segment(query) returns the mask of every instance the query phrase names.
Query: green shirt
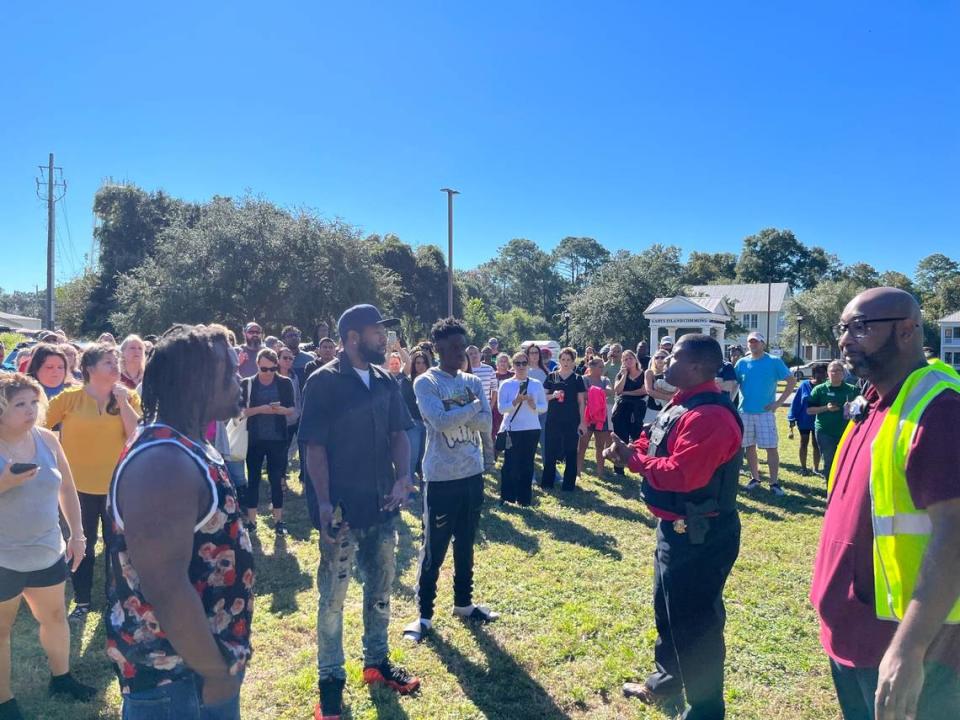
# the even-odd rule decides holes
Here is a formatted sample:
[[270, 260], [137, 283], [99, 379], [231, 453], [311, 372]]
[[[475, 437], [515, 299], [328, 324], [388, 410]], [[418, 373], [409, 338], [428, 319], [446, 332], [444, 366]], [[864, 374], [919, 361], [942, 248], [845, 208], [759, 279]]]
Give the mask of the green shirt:
[[808, 407], [822, 407], [832, 403], [840, 407], [840, 411], [826, 411], [815, 415], [815, 426], [816, 430], [838, 439], [841, 437], [848, 421], [844, 417], [842, 406], [858, 396], [858, 388], [852, 384], [842, 383], [838, 386], [834, 386], [828, 381], [814, 387], [809, 398]]
[[620, 362], [607, 362], [604, 366], [603, 375], [609, 379], [612, 385], [616, 382], [616, 378], [621, 369], [622, 366]]

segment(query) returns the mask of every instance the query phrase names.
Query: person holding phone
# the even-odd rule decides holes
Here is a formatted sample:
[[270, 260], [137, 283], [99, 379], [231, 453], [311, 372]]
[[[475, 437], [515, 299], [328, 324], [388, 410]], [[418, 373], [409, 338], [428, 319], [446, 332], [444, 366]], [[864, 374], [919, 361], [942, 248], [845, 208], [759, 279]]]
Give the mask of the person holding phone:
[[565, 465], [561, 489], [565, 491], [575, 491], [578, 471], [578, 454], [579, 438], [587, 434], [587, 427], [583, 419], [586, 407], [586, 388], [582, 376], [575, 373], [576, 351], [570, 347], [564, 347], [559, 354], [559, 368], [548, 376], [543, 384], [548, 402], [548, 410], [546, 414], [544, 460], [541, 488], [553, 488], [557, 473], [556, 468], [557, 460], [562, 458]]
[[845, 382], [846, 368], [841, 360], [834, 360], [827, 367], [828, 382], [819, 382], [810, 392], [806, 410], [808, 414], [814, 416], [814, 433], [816, 444], [819, 448], [823, 463], [823, 476], [829, 477], [835, 453], [848, 421], [844, 414], [844, 405], [858, 396], [859, 392], [856, 386]]
[[244, 505], [247, 510], [247, 529], [255, 532], [262, 467], [266, 458], [268, 477], [271, 489], [271, 502], [275, 533], [280, 536], [286, 535], [288, 531], [283, 520], [283, 508], [284, 498], [283, 483], [287, 470], [287, 419], [297, 412], [293, 385], [291, 380], [279, 374], [280, 366], [277, 354], [269, 348], [262, 348], [257, 355], [257, 375], [246, 378], [242, 382], [244, 414], [248, 419], [247, 428], [249, 435], [248, 449], [246, 457], [248, 480], [244, 495]]
[[498, 407], [503, 419], [498, 432], [505, 435], [505, 457], [501, 475], [500, 504], [516, 503], [522, 506], [530, 506], [532, 499], [532, 483], [536, 450], [540, 433], [539, 417], [547, 412], [548, 405], [542, 383], [529, 376], [529, 363], [528, 354], [519, 351], [512, 358], [514, 376], [501, 382], [498, 391]]
[[[49, 693], [87, 702], [96, 695], [96, 689], [79, 683], [70, 673], [70, 632], [65, 610], [65, 585], [69, 563], [75, 571], [84, 557], [86, 542], [82, 529], [80, 505], [69, 466], [62, 448], [54, 433], [38, 426], [46, 403], [43, 387], [34, 379], [20, 373], [0, 374], [0, 717], [23, 720], [11, 689], [11, 632], [21, 601], [25, 599], [40, 627], [41, 643], [46, 653], [51, 674]], [[59, 522], [60, 510], [70, 530], [69, 539], [65, 544]]]

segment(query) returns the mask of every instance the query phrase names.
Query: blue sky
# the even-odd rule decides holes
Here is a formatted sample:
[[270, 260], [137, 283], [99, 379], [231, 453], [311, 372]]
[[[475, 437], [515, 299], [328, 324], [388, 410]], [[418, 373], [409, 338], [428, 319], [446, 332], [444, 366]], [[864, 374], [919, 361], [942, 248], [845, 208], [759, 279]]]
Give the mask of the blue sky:
[[45, 282], [45, 210], [34, 194], [37, 168], [53, 150], [70, 186], [60, 212], [61, 279], [80, 267], [91, 240], [93, 194], [103, 179], [112, 177], [193, 200], [252, 191], [285, 206], [308, 206], [376, 233], [394, 232], [410, 243], [447, 243], [444, 186], [457, 187], [455, 264], [467, 268], [488, 259], [511, 237], [529, 237], [548, 249], [566, 235], [592, 235], [611, 249], [641, 250], [656, 241], [704, 251], [738, 251], [743, 237], [767, 226], [790, 228], [807, 244], [823, 246], [846, 262], [865, 261], [910, 273], [919, 258], [939, 250], [958, 257], [960, 216], [960, 5], [937, 0], [923, 3], [856, 2], [524, 3], [64, 3], [5, 5], [0, 26], [0, 103], [0, 287], [27, 289]]

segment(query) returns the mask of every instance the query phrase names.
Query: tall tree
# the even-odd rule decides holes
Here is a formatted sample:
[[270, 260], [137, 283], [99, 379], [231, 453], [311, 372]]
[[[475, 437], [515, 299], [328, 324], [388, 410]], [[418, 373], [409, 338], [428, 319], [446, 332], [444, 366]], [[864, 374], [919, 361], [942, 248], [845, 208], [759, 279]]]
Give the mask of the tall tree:
[[880, 279], [880, 275], [874, 267], [868, 263], [864, 262], [858, 262], [844, 268], [842, 272], [843, 277], [850, 280], [863, 287], [869, 287], [878, 286]]
[[911, 279], [903, 273], [896, 271], [883, 271], [878, 277], [877, 282], [879, 286], [888, 287], [894, 287], [905, 291], [919, 297], [919, 295]]
[[919, 260], [914, 276], [914, 280], [917, 288], [925, 299], [936, 294], [939, 285], [946, 280], [960, 276], [960, 264], [942, 253], [934, 253]]
[[149, 193], [133, 185], [104, 184], [95, 194], [93, 210], [98, 222], [94, 235], [99, 245], [98, 278], [91, 291], [82, 325], [82, 331], [92, 334], [111, 328], [110, 315], [116, 308], [115, 294], [120, 276], [141, 265], [155, 250], [159, 234], [175, 223], [189, 224], [198, 218], [199, 207], [173, 198], [162, 191]]
[[684, 284], [695, 285], [718, 283], [725, 281], [732, 282], [736, 276], [737, 257], [734, 253], [720, 252], [715, 253], [692, 251], [689, 255], [684, 273]]
[[571, 315], [571, 339], [581, 345], [612, 340], [633, 344], [648, 335], [649, 324], [642, 314], [656, 297], [668, 297], [681, 293], [684, 279], [679, 247], [655, 245], [636, 255], [621, 251], [597, 272], [589, 285], [571, 298], [568, 308]]
[[501, 307], [519, 307], [533, 314], [552, 320], [559, 314], [568, 287], [554, 268], [553, 259], [529, 239], [513, 239], [500, 249], [498, 257], [486, 266], [492, 272], [494, 284], [502, 288]]
[[338, 222], [329, 222], [306, 213], [293, 214], [263, 200], [248, 198], [238, 202], [218, 197], [203, 207], [196, 222], [178, 222], [161, 232], [155, 250], [141, 265], [120, 276], [116, 295], [118, 306], [110, 319], [119, 332], [161, 332], [174, 322], [224, 322], [236, 328], [252, 318], [262, 322], [268, 332], [277, 333], [283, 324], [291, 323], [312, 329], [318, 319], [337, 317], [345, 307], [362, 302], [377, 302], [398, 292], [391, 272], [387, 275], [372, 257], [369, 244], [364, 242], [353, 228]]
[[578, 288], [583, 286], [591, 274], [609, 260], [610, 252], [596, 240], [589, 237], [575, 237], [569, 236], [562, 239], [552, 253], [553, 260], [571, 286]]
[[796, 238], [792, 231], [767, 228], [744, 239], [742, 251], [736, 269], [738, 281], [748, 283], [787, 282], [794, 291], [812, 288], [823, 278], [839, 271], [839, 261], [820, 247], [808, 248]]
[[[826, 280], [817, 285], [794, 296], [787, 302], [785, 317], [803, 316], [801, 335], [803, 341], [812, 342], [829, 346], [834, 357], [839, 357], [839, 347], [831, 329], [839, 322], [842, 311], [850, 300], [866, 287], [849, 279]], [[787, 323], [781, 335], [781, 344], [786, 348], [793, 348], [796, 344], [796, 324]]]

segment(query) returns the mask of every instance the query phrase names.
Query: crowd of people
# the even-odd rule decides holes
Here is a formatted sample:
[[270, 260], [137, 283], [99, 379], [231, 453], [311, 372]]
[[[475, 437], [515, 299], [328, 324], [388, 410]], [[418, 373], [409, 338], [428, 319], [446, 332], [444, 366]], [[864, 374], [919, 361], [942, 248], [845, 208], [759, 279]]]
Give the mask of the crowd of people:
[[[268, 337], [257, 321], [244, 325], [241, 345], [223, 325], [177, 325], [159, 337], [130, 335], [119, 343], [107, 333], [83, 347], [50, 330], [11, 353], [0, 376], [0, 720], [23, 718], [11, 688], [11, 629], [22, 599], [37, 619], [51, 674], [49, 693], [88, 702], [97, 692], [70, 674], [70, 622], [82, 622], [101, 600], [93, 587], [97, 539], [104, 540], [106, 653], [116, 670], [127, 720], [147, 719], [160, 702], [172, 718], [239, 719], [239, 691], [250, 655], [255, 583], [253, 545], [265, 464], [273, 530], [279, 538], [288, 533], [283, 513], [290, 463], [296, 460], [312, 523], [320, 531], [316, 720], [340, 720], [345, 680], [343, 607], [354, 565], [363, 581], [363, 681], [406, 693], [416, 692], [422, 680], [390, 659], [389, 632], [399, 509], [414, 504], [423, 517], [416, 587], [417, 616], [402, 629], [405, 641], [419, 643], [433, 631], [439, 571], [453, 543], [453, 616], [469, 622], [494, 623], [500, 613], [474, 600], [474, 549], [484, 498], [484, 477], [501, 457], [499, 503], [534, 505], [534, 490], [574, 492], [581, 486], [590, 442], [595, 446], [596, 473], [639, 474], [641, 499], [658, 521], [654, 565], [655, 671], [644, 680], [624, 684], [625, 695], [659, 706], [679, 701], [687, 720], [724, 718], [724, 586], [740, 551], [737, 495], [745, 458], [752, 494], [762, 489], [758, 449], [766, 450], [770, 492], [781, 497], [776, 411], [790, 400], [789, 423], [799, 429], [801, 471], [828, 475], [830, 492], [811, 593], [844, 719], [948, 718], [960, 705], [960, 484], [955, 473], [960, 451], [949, 435], [960, 418], [960, 375], [923, 355], [918, 306], [908, 294], [884, 287], [856, 296], [835, 328], [845, 361], [834, 361], [800, 384], [757, 332], [727, 354], [712, 337], [692, 333], [626, 349], [620, 343], [551, 352], [550, 343], [528, 342], [511, 352], [494, 337], [481, 347], [469, 344], [466, 325], [452, 317], [436, 322], [427, 341], [406, 344], [396, 330], [400, 323], [367, 304], [346, 309], [335, 328], [320, 326], [309, 346], [294, 325]], [[66, 615], [65, 583], [73, 585], [73, 609]]]

